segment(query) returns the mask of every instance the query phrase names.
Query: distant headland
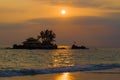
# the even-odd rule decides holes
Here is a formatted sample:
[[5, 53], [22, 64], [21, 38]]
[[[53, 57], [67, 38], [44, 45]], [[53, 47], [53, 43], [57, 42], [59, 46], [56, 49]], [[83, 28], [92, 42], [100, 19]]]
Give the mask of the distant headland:
[[[13, 49], [58, 49], [58, 45], [56, 44], [55, 43], [56, 34], [51, 30], [46, 29], [46, 30], [40, 32], [40, 33], [36, 38], [30, 37], [26, 39], [26, 40], [21, 43], [23, 44], [21, 44], [17, 45], [19, 44], [14, 44], [12, 48]], [[89, 49], [84, 46], [78, 46], [74, 44], [71, 46], [71, 49]]]

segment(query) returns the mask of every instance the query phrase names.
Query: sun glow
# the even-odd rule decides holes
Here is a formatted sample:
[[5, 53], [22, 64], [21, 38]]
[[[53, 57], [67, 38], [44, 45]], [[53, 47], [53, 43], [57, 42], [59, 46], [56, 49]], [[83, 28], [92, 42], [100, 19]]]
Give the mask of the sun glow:
[[64, 10], [61, 10], [61, 14], [64, 15], [66, 14], [66, 10], [62, 9]]

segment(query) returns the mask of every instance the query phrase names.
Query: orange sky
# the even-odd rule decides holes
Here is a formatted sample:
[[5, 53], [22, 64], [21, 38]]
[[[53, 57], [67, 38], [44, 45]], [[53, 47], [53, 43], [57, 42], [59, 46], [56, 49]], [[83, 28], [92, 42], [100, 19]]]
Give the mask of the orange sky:
[[[112, 1], [114, 0], [104, 0], [104, 1], [102, 0], [95, 3], [94, 5], [88, 4], [88, 1], [87, 2], [84, 6], [80, 6], [76, 7], [75, 4], [76, 2], [77, 4], [77, 0], [73, 0], [73, 4], [75, 5], [72, 5], [72, 0], [69, 1], [64, 0], [62, 1], [60, 0], [56, 1], [54, 0], [53, 2], [50, 0], [40, 1], [42, 0], [0, 0], [0, 22], [17, 22], [25, 20], [27, 20], [35, 18], [42, 18], [40, 17], [44, 18], [53, 17], [51, 18], [56, 17], [62, 17], [61, 13], [60, 15], [60, 10], [65, 9], [67, 10], [67, 15], [65, 15], [66, 17], [77, 16], [105, 16], [103, 15], [107, 12], [118, 12], [120, 11], [119, 9], [115, 10], [111, 9], [106, 9], [102, 8], [94, 7], [93, 6], [104, 2], [110, 5], [111, 6], [107, 6], [113, 8], [120, 7], [118, 4], [118, 1], [120, 4], [120, 1], [116, 0]], [[93, 3], [91, 2], [95, 0], [93, 0], [90, 2], [89, 3]], [[71, 1], [71, 3], [69, 2]], [[60, 3], [61, 1], [61, 5]], [[66, 6], [65, 4], [66, 2]], [[114, 7], [111, 7], [112, 6]]]
[[[120, 26], [119, 22], [120, 20], [120, 4], [119, 6], [120, 1], [116, 0], [93, 0], [89, 1], [77, 0], [52, 0], [54, 1], [48, 0], [0, 0], [0, 36], [1, 40], [0, 41], [0, 45], [10, 45], [14, 43], [19, 43], [26, 39], [28, 37], [34, 37], [39, 34], [40, 31], [46, 29], [52, 29], [57, 35], [57, 43], [61, 45], [71, 45], [73, 41], [79, 42], [77, 43], [80, 44], [84, 44], [89, 46], [98, 47], [119, 47], [119, 44], [117, 44], [120, 39], [120, 38], [117, 37], [120, 36], [119, 30], [120, 31], [119, 25]], [[62, 9], [65, 9], [67, 13], [66, 15], [62, 15], [61, 12]]]

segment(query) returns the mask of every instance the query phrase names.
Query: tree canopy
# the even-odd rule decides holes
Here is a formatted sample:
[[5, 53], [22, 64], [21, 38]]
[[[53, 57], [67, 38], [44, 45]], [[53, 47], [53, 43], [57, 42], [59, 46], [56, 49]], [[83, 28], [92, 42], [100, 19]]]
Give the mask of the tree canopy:
[[51, 30], [47, 30], [49, 29], [42, 31], [41, 31], [39, 36], [38, 36], [41, 40], [43, 45], [44, 44], [52, 44], [53, 41], [54, 43], [56, 36], [56, 34]]

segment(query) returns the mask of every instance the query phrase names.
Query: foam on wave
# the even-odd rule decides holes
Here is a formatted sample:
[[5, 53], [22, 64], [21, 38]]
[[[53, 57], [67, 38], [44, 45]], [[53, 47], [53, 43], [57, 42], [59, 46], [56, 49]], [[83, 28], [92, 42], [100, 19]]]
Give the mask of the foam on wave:
[[88, 71], [103, 70], [116, 68], [120, 68], [120, 64], [101, 64], [97, 65], [93, 65], [81, 66], [76, 66], [62, 67], [55, 68], [41, 69], [27, 69], [13, 70], [0, 70], [0, 77], [4, 77], [19, 76], [31, 75], [42, 74], [49, 74], [53, 73], [68, 72], [73, 72], [82, 71], [80, 72]]

